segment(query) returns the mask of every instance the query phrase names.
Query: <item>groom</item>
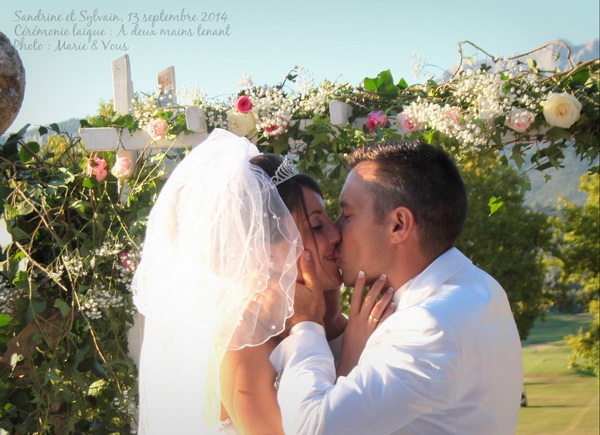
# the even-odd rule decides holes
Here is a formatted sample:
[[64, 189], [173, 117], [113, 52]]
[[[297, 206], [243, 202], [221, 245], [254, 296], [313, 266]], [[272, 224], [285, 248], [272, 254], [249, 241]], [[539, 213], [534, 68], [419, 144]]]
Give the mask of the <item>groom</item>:
[[[336, 253], [345, 285], [353, 285], [360, 270], [365, 271], [368, 283], [373, 283], [381, 273], [387, 274], [388, 282], [394, 289], [395, 312], [379, 324], [367, 343], [356, 366], [347, 375], [338, 378], [322, 324], [322, 307], [296, 306], [290, 334], [270, 356], [277, 370], [283, 369], [278, 395], [286, 433], [319, 434], [508, 434], [516, 431], [523, 376], [520, 341], [505, 292], [495, 280], [453, 247], [462, 230], [467, 211], [466, 193], [460, 174], [449, 156], [438, 148], [416, 142], [384, 143], [360, 148], [349, 155], [351, 169], [340, 197], [342, 215], [338, 223], [343, 236]], [[371, 321], [378, 323], [377, 317], [370, 316]]]

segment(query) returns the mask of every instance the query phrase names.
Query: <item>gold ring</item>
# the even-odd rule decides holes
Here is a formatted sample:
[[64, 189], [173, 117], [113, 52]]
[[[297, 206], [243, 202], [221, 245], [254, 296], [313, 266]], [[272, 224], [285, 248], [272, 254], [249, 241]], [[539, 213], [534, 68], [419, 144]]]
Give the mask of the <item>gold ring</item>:
[[377, 317], [372, 315], [369, 315], [369, 320], [372, 320], [375, 324], [379, 323], [380, 319], [380, 318]]

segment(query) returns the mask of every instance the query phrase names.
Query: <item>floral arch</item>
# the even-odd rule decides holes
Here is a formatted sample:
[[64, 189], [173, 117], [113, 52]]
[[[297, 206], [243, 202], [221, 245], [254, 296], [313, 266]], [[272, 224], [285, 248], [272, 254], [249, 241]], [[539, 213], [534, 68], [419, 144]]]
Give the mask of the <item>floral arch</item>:
[[[302, 170], [316, 176], [331, 193], [338, 189], [346, 172], [345, 156], [354, 148], [375, 140], [420, 139], [446, 148], [463, 165], [496, 153], [506, 165], [510, 161], [523, 170], [560, 166], [565, 148], [572, 147], [580, 158], [594, 161], [598, 157], [599, 59], [569, 65], [565, 71], [541, 70], [531, 56], [542, 51], [557, 53], [561, 46], [570, 62], [569, 49], [562, 43], [551, 43], [525, 54], [504, 59], [496, 58], [468, 41], [459, 44], [460, 61], [456, 70], [445, 80], [411, 84], [403, 79], [395, 82], [390, 71], [384, 71], [357, 86], [327, 81], [315, 86], [294, 68], [279, 85], [259, 86], [244, 78], [237, 93], [222, 100], [213, 100], [192, 89], [173, 96], [167, 82], [160, 93], [138, 96], [117, 109], [103, 105], [98, 116], [82, 121], [81, 137], [63, 133], [57, 124], [39, 127], [39, 135], [47, 141], [27, 139], [27, 127], [9, 137], [0, 150], [0, 201], [2, 205], [0, 265], [0, 399], [0, 427], [10, 432], [116, 432], [127, 429], [135, 412], [135, 367], [127, 352], [126, 336], [133, 314], [129, 285], [136, 265], [148, 213], [169, 170], [169, 165], [185, 154], [185, 145], [195, 146], [212, 128], [223, 127], [254, 140], [263, 151], [295, 154]], [[136, 134], [142, 138], [137, 152], [128, 148]], [[469, 47], [486, 60], [481, 61], [462, 53]], [[101, 140], [94, 144], [94, 134], [104, 132]]]

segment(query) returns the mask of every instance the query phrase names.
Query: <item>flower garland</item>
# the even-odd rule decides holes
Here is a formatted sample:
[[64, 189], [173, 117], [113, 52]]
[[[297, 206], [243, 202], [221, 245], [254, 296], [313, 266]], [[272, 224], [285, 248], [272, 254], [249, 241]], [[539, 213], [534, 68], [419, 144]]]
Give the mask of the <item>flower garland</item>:
[[[353, 108], [349, 135], [355, 138], [349, 146], [357, 146], [366, 141], [395, 139], [399, 138], [420, 139], [461, 150], [484, 150], [493, 144], [501, 151], [506, 145], [545, 142], [557, 147], [551, 154], [558, 154], [569, 143], [578, 142], [577, 151], [582, 157], [594, 159], [598, 152], [593, 142], [597, 131], [598, 107], [598, 59], [581, 64], [563, 72], [543, 72], [538, 69], [535, 62], [521, 55], [505, 59], [495, 58], [469, 42], [462, 42], [460, 64], [451, 78], [439, 84], [430, 79], [426, 83], [409, 86], [404, 79], [395, 84], [389, 71], [383, 71], [375, 78], [366, 78], [361, 86], [326, 81], [316, 86], [298, 67], [291, 71], [282, 83], [274, 86], [256, 85], [248, 75], [238, 82], [239, 90], [236, 95], [222, 100], [211, 100], [197, 90], [186, 90], [180, 95], [188, 104], [202, 108], [206, 115], [208, 131], [218, 127], [227, 129], [240, 136], [245, 136], [260, 145], [277, 144], [275, 151], [284, 152], [299, 141], [310, 145], [315, 136], [298, 130], [300, 119], [328, 121], [329, 103], [339, 99]], [[162, 138], [175, 139], [178, 134], [186, 132], [184, 106], [161, 107], [159, 91], [154, 94], [135, 98], [133, 114], [116, 118], [131, 130], [145, 129], [154, 141]], [[469, 43], [489, 57], [488, 64], [472, 65], [462, 53], [462, 46]], [[125, 162], [125, 168], [112, 171], [119, 179], [131, 176], [129, 162]], [[91, 126], [120, 125], [100, 117], [89, 120]], [[527, 55], [552, 47], [565, 45], [556, 41], [531, 51]], [[95, 165], [87, 171], [101, 181], [97, 174], [104, 169]], [[339, 134], [340, 130], [332, 128], [333, 134]]]

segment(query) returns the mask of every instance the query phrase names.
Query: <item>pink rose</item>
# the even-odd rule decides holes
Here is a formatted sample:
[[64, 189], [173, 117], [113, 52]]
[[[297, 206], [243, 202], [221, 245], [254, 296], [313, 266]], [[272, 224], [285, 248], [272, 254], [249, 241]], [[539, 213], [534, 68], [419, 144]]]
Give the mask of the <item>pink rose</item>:
[[444, 114], [450, 119], [457, 125], [459, 125], [463, 120], [463, 118], [460, 109], [457, 107], [452, 107], [449, 107], [444, 110]]
[[366, 128], [373, 132], [377, 126], [383, 127], [387, 124], [388, 120], [387, 116], [381, 111], [375, 111], [369, 113], [367, 117]]
[[406, 133], [410, 133], [421, 130], [420, 124], [415, 121], [411, 119], [403, 112], [402, 112], [397, 115], [397, 125]]
[[525, 109], [520, 108], [518, 109], [513, 109], [506, 118], [505, 123], [508, 127], [518, 132], [523, 132], [528, 129], [535, 118], [535, 114]]
[[115, 164], [111, 170], [112, 175], [121, 180], [131, 178], [133, 171], [134, 167], [133, 163], [129, 157], [122, 157], [117, 155], [117, 158]]
[[98, 182], [101, 182], [105, 180], [108, 174], [107, 168], [107, 164], [105, 160], [98, 157], [88, 159], [85, 170], [86, 175], [92, 177], [90, 176], [95, 176]]
[[251, 99], [247, 96], [244, 95], [239, 97], [235, 103], [235, 108], [241, 113], [245, 114], [251, 111], [253, 107], [253, 104]]
[[167, 121], [161, 118], [158, 118], [148, 124], [146, 128], [147, 131], [153, 139], [160, 139], [165, 135], [168, 130], [168, 125]]

